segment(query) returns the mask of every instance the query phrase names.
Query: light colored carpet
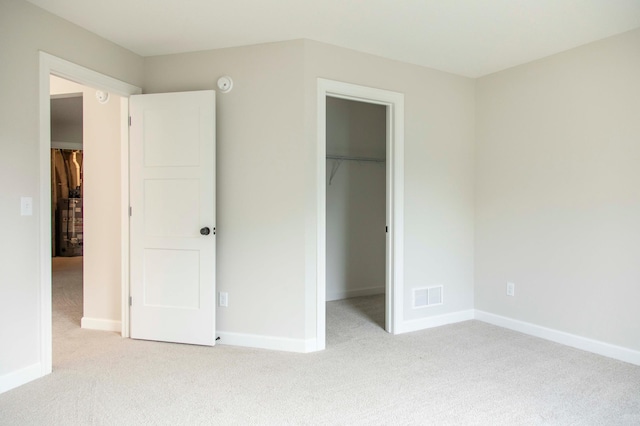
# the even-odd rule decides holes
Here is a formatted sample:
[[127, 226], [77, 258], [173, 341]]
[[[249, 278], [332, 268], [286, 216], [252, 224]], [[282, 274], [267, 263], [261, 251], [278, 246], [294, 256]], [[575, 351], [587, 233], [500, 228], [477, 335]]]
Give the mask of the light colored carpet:
[[122, 339], [119, 334], [79, 329], [79, 307], [66, 283], [77, 282], [71, 268], [55, 269], [54, 374], [0, 395], [0, 425], [82, 425], [207, 424], [226, 425], [249, 424], [328, 424], [539, 425], [640, 425], [640, 367], [616, 361], [479, 322], [471, 321], [398, 336], [388, 335], [381, 327], [384, 315], [383, 297], [375, 296], [332, 302], [327, 304], [327, 351], [309, 354], [296, 354], [218, 345], [212, 348]]
[[[54, 257], [52, 261], [52, 312], [54, 368], [57, 367], [56, 362], [62, 362], [69, 357], [73, 358], [77, 346], [82, 343], [81, 336], [85, 330], [80, 330], [80, 324], [83, 313], [83, 298], [82, 275], [83, 257]], [[96, 338], [101, 338], [104, 334], [96, 333]]]

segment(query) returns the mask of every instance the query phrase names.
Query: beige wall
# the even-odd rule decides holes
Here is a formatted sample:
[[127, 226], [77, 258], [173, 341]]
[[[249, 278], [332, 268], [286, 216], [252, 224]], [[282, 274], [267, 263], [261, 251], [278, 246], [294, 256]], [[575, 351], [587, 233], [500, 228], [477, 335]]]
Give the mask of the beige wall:
[[[633, 349], [640, 350], [640, 308], [640, 123], [640, 30], [631, 32], [479, 79], [477, 84], [476, 259], [476, 308], [485, 311]], [[515, 297], [505, 296], [506, 281], [515, 282]]]
[[305, 170], [308, 166], [303, 129], [303, 41], [294, 41], [238, 48], [145, 58], [145, 93], [214, 89], [218, 78], [226, 73], [233, 78], [234, 84], [232, 92], [217, 94], [217, 289], [229, 293], [229, 307], [217, 309], [217, 331], [298, 339], [304, 339], [304, 279], [305, 275], [304, 230]]
[[120, 220], [121, 213], [120, 186], [121, 169], [120, 164], [120, 97], [111, 93], [107, 104], [99, 103], [95, 95], [95, 89], [52, 76], [50, 94], [83, 93], [83, 146], [83, 190], [84, 194], [83, 203], [84, 211], [83, 226], [84, 238], [83, 261], [83, 328], [95, 328], [97, 322], [107, 326], [121, 321], [121, 253]]
[[[0, 383], [5, 375], [38, 364], [40, 339], [39, 330], [40, 303], [39, 294], [39, 214], [48, 215], [50, 206], [39, 206], [39, 76], [39, 49], [133, 84], [141, 84], [142, 72], [142, 59], [130, 52], [21, 0], [3, 0], [0, 4], [0, 125], [0, 180], [3, 184], [0, 194], [0, 220], [3, 234], [0, 243], [0, 362]], [[20, 216], [20, 196], [34, 197], [34, 216]]]
[[[404, 210], [405, 232], [404, 250], [405, 256], [404, 268], [405, 278], [404, 309], [405, 320], [411, 320], [473, 308], [474, 227], [473, 220], [474, 187], [473, 178], [474, 144], [474, 80], [434, 70], [407, 64], [321, 43], [306, 40], [304, 85], [305, 93], [305, 138], [308, 158], [314, 158], [316, 142], [317, 77], [325, 78], [404, 93], [405, 99], [405, 197]], [[307, 171], [307, 262], [310, 277], [307, 281], [307, 335], [315, 335], [315, 277], [315, 169], [310, 161]], [[445, 304], [424, 309], [412, 309], [412, 289], [443, 283]]]

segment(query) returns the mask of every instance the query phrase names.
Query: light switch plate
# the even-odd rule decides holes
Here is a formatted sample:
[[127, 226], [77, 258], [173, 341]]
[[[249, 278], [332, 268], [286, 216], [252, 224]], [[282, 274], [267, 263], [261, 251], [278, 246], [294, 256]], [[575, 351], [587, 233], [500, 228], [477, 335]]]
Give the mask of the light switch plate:
[[219, 292], [219, 306], [223, 307], [227, 307], [228, 305], [228, 293], [226, 292]]
[[33, 212], [33, 201], [32, 197], [21, 197], [21, 215], [24, 216], [32, 216]]

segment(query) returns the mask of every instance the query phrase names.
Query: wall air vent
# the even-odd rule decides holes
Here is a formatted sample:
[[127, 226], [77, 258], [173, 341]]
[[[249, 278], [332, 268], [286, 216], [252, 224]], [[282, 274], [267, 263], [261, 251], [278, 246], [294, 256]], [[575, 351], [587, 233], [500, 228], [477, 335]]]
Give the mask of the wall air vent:
[[422, 288], [418, 288], [413, 290], [413, 307], [414, 309], [418, 308], [434, 306], [443, 304], [443, 288], [442, 284], [437, 286], [428, 287]]

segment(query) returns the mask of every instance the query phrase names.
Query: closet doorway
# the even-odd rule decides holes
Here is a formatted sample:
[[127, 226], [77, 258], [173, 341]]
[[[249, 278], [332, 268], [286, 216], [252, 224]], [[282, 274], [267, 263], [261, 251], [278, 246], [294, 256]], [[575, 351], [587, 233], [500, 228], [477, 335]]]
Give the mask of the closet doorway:
[[386, 245], [386, 106], [327, 96], [326, 104], [326, 301], [331, 303], [327, 305], [327, 323], [328, 343], [346, 338], [361, 327], [385, 327], [386, 271], [385, 253]]
[[[375, 305], [378, 296], [378, 308], [365, 303], [353, 307], [393, 335], [402, 329], [404, 290], [403, 280], [404, 136], [404, 95], [401, 93], [319, 78], [317, 96], [317, 147], [316, 276], [317, 302], [315, 351], [326, 348], [327, 301], [353, 297], [372, 297], [367, 301]], [[370, 183], [383, 181], [383, 190], [377, 185]], [[367, 142], [371, 137], [378, 138], [378, 142]], [[347, 205], [334, 202], [347, 199]], [[373, 125], [371, 120], [381, 120]], [[354, 120], [347, 119], [353, 114]]]

